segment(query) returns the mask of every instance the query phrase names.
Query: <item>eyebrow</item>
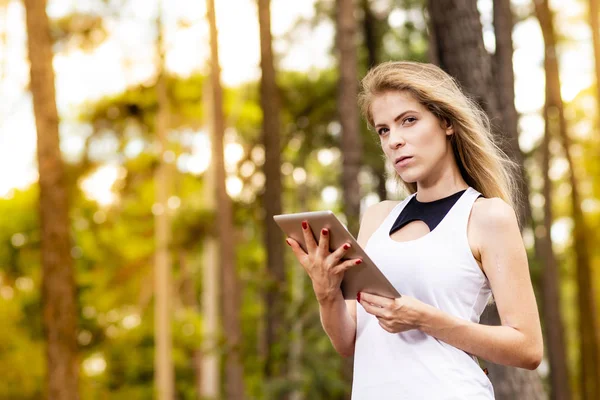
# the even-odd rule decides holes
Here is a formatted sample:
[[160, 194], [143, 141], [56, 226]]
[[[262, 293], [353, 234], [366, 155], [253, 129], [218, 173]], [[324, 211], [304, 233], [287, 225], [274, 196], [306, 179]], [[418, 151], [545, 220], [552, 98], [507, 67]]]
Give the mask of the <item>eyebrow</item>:
[[[417, 113], [417, 111], [413, 110], [406, 110], [394, 118], [394, 122], [398, 121], [400, 119], [407, 114], [412, 112]], [[380, 126], [383, 126], [387, 124], [376, 124], [375, 127], [376, 128]]]

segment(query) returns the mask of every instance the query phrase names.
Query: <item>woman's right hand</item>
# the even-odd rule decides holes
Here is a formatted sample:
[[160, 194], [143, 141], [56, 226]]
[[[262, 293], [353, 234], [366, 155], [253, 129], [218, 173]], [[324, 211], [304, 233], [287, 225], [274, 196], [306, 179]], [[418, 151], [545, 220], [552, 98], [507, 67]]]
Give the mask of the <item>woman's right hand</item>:
[[304, 251], [296, 241], [288, 237], [286, 241], [292, 248], [296, 257], [311, 279], [316, 297], [319, 303], [334, 299], [340, 291], [340, 286], [346, 270], [355, 265], [362, 263], [362, 259], [352, 259], [340, 262], [343, 257], [350, 247], [350, 243], [345, 243], [333, 252], [329, 252], [329, 233], [326, 228], [321, 231], [319, 242], [316, 243], [311, 229], [307, 222], [303, 220], [302, 225], [303, 234], [308, 253]]

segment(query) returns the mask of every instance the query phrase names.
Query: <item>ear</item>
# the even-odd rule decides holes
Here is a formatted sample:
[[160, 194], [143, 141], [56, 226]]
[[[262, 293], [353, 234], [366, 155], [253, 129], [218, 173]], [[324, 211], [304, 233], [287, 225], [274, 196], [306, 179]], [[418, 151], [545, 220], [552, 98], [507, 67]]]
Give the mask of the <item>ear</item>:
[[449, 137], [454, 134], [454, 130], [452, 124], [448, 119], [444, 119], [444, 127], [446, 135]]

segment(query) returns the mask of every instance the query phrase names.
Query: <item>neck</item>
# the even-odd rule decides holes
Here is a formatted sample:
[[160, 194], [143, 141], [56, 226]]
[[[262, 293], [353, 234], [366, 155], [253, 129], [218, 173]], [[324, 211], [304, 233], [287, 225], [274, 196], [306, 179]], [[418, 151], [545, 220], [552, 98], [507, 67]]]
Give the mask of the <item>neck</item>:
[[417, 193], [416, 197], [419, 202], [430, 202], [447, 197], [455, 193], [468, 188], [468, 184], [463, 179], [453, 155], [446, 162], [440, 163], [439, 173], [432, 172], [429, 177], [421, 181], [417, 181]]

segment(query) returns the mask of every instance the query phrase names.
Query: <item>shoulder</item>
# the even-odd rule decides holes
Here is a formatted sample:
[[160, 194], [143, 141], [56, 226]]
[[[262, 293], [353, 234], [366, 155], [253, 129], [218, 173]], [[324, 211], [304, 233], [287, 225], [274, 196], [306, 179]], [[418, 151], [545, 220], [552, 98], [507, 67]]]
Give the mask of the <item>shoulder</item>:
[[385, 200], [367, 207], [363, 215], [362, 220], [367, 220], [371, 218], [381, 217], [385, 218], [394, 207], [401, 202], [398, 201]]
[[497, 197], [491, 198], [486, 198], [480, 197], [475, 202], [471, 213], [471, 217], [477, 228], [484, 230], [490, 229], [494, 230], [508, 227], [514, 224], [518, 227], [516, 215], [514, 210], [507, 202], [502, 199]]
[[361, 219], [360, 228], [357, 240], [361, 246], [365, 246], [368, 240], [373, 233], [381, 224], [386, 217], [391, 212], [394, 207], [400, 203], [399, 201], [395, 201], [385, 200], [367, 207], [363, 214]]
[[520, 239], [520, 232], [515, 211], [507, 202], [500, 198], [484, 198], [480, 197], [474, 203], [469, 224], [474, 232], [477, 239], [477, 246], [480, 251], [484, 249], [490, 245], [503, 243], [508, 236], [518, 236]]

